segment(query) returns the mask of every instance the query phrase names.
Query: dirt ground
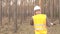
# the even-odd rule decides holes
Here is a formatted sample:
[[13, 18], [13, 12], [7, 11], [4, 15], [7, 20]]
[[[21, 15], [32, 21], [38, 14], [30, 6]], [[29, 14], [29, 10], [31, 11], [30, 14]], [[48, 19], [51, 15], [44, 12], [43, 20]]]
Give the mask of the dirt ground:
[[[0, 34], [34, 34], [34, 29], [33, 26], [30, 25], [30, 19], [29, 18], [22, 22], [22, 24], [21, 24], [19, 19], [17, 20], [17, 26], [16, 26], [16, 23], [14, 23], [14, 20], [12, 18], [10, 19], [10, 23], [8, 18], [3, 18], [3, 20], [2, 20], [2, 25], [0, 24]], [[56, 25], [50, 27], [48, 27], [48, 34], [60, 34], [60, 24], [58, 23], [58, 20], [55, 21]], [[0, 23], [1, 23], [1, 22]]]

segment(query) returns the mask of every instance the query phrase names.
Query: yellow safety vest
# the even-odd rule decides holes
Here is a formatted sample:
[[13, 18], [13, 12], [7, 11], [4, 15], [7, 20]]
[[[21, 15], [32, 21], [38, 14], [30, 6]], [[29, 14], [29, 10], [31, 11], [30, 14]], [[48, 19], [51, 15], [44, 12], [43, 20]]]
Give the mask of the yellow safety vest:
[[46, 27], [46, 15], [44, 14], [40, 14], [32, 16], [34, 22], [34, 26], [35, 30], [47, 30]]

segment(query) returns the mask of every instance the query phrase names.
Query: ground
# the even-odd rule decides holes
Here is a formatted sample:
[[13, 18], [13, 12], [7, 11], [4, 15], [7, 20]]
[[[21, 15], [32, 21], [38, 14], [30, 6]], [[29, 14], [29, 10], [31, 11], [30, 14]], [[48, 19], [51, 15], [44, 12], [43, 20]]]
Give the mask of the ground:
[[[34, 34], [34, 29], [32, 25], [30, 25], [30, 19], [29, 18], [24, 21], [23, 21], [21, 24], [19, 19], [18, 18], [17, 23], [18, 25], [16, 27], [16, 22], [15, 24], [13, 19], [9, 20], [11, 21], [9, 22], [8, 18], [4, 17], [2, 21], [2, 25], [0, 25], [0, 34]], [[48, 27], [48, 34], [60, 34], [60, 24], [58, 23], [58, 19], [55, 21], [56, 25]], [[1, 22], [0, 21], [0, 23], [1, 23]]]

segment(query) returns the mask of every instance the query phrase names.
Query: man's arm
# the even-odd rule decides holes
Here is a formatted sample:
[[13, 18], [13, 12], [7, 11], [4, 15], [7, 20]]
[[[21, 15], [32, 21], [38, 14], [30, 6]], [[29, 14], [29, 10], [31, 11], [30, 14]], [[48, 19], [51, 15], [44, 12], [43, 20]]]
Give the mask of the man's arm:
[[33, 19], [31, 17], [30, 24], [33, 25], [34, 25]]
[[51, 26], [50, 23], [49, 19], [47, 17], [46, 22], [46, 24], [49, 28]]
[[49, 27], [56, 24], [52, 23], [47, 17], [46, 21], [47, 23], [45, 24]]

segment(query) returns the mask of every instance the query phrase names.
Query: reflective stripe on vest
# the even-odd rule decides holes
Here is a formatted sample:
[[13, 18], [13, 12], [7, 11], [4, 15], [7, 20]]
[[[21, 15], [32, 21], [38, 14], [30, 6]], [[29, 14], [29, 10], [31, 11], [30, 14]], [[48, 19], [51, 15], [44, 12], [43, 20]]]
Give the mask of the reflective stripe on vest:
[[[42, 27], [46, 25], [44, 24], [34, 24], [34, 26], [38, 26], [36, 27], [41, 26]], [[44, 30], [46, 28], [35, 28], [35, 30]]]
[[34, 24], [34, 26], [45, 26], [45, 24]]
[[45, 30], [45, 28], [35, 28], [35, 30]]

